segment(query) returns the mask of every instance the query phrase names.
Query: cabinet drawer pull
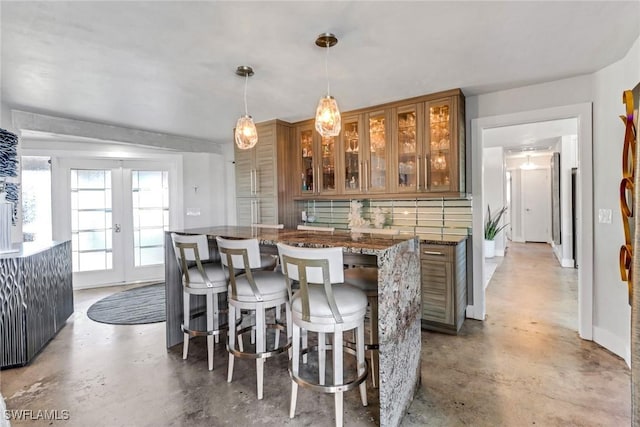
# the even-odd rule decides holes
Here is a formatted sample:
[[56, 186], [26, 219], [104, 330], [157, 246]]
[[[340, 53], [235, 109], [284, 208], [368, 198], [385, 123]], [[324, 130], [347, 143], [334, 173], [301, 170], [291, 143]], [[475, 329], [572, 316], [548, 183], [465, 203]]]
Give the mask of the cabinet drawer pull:
[[441, 252], [433, 251], [428, 251], [426, 250], [422, 252], [426, 255], [431, 255], [444, 256], [445, 254]]

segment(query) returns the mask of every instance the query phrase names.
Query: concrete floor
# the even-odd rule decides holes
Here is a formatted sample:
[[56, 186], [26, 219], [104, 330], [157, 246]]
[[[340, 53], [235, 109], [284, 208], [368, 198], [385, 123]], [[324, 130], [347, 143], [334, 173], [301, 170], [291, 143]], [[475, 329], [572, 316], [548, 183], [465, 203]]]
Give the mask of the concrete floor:
[[[624, 361], [596, 344], [578, 339], [577, 331], [577, 275], [575, 270], [559, 268], [546, 244], [511, 244], [506, 257], [497, 269], [487, 290], [487, 321], [481, 322], [467, 319], [458, 337], [423, 331], [422, 383], [402, 426], [524, 426], [630, 426], [630, 373]], [[207, 371], [204, 341], [192, 341], [189, 360], [181, 360], [181, 348], [165, 349], [164, 323], [134, 326], [105, 325], [88, 320], [85, 312], [94, 301], [123, 288], [104, 288], [76, 292], [76, 311], [61, 331], [28, 367], [0, 371], [0, 384], [8, 409], [69, 410], [69, 421], [12, 421], [12, 425], [113, 426], [191, 426], [254, 425], [333, 426], [333, 397], [304, 390], [299, 391], [297, 417], [288, 419], [289, 390], [286, 356], [279, 356], [266, 362], [265, 399], [259, 402], [255, 396], [255, 369], [252, 361], [237, 360], [234, 383], [226, 383], [226, 355], [223, 345], [218, 345], [214, 372]], [[345, 426], [375, 425], [378, 410], [375, 391], [369, 393], [370, 406], [360, 406], [358, 394], [355, 390], [345, 394]]]

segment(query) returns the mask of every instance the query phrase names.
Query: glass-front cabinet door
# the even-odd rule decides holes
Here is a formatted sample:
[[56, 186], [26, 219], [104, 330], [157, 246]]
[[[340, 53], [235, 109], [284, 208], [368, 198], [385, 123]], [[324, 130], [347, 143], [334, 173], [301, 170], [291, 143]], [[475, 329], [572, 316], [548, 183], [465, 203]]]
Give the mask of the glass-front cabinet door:
[[362, 158], [360, 148], [360, 141], [361, 123], [358, 116], [353, 117], [344, 117], [342, 121], [343, 125], [342, 136], [342, 152], [344, 156], [344, 179], [342, 183], [342, 189], [343, 193], [357, 193], [362, 191]]
[[422, 139], [420, 134], [421, 128], [418, 123], [422, 115], [418, 109], [422, 110], [422, 105], [409, 105], [411, 106], [393, 108], [393, 144], [395, 148], [395, 155], [394, 170], [395, 180], [394, 187], [399, 192], [416, 192], [421, 188], [420, 177], [420, 162], [421, 150], [420, 143]]
[[319, 184], [320, 193], [325, 194], [329, 194], [336, 193], [336, 164], [337, 154], [336, 156], [337, 141], [337, 137], [320, 137], [320, 143], [321, 163], [318, 168], [320, 172], [318, 175], [321, 181]]
[[387, 170], [388, 162], [390, 155], [387, 125], [388, 127], [388, 119], [385, 111], [380, 111], [367, 114], [366, 119], [368, 142], [366, 154], [363, 164], [363, 172], [365, 179], [363, 187], [363, 191], [368, 192], [386, 192], [388, 188]]
[[426, 113], [427, 123], [427, 139], [426, 141], [428, 153], [427, 155], [426, 186], [427, 191], [450, 191], [452, 187], [452, 172], [454, 166], [452, 163], [453, 159], [452, 154], [452, 100], [449, 98], [445, 99], [426, 103], [427, 109]]
[[313, 124], [312, 124], [299, 128], [297, 134], [299, 162], [300, 180], [299, 184], [301, 193], [303, 195], [314, 193], [315, 178], [314, 149], [314, 133]]

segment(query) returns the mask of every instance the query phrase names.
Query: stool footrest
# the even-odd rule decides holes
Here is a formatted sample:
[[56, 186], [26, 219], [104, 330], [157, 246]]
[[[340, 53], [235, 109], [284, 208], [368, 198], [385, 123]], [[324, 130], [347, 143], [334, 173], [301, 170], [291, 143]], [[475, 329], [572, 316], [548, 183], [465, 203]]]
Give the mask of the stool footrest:
[[[363, 373], [353, 380], [340, 385], [320, 385], [320, 384], [308, 381], [297, 375], [293, 374], [292, 365], [292, 359], [289, 362], [289, 374], [293, 381], [302, 387], [310, 389], [314, 391], [325, 393], [333, 393], [349, 391], [357, 387], [365, 381], [368, 375], [368, 364], [365, 359]], [[318, 351], [318, 346], [312, 346], [301, 351], [301, 354], [306, 354], [312, 351]], [[348, 347], [343, 347], [343, 352], [356, 356], [356, 351]], [[326, 345], [327, 350], [332, 349], [332, 345]]]
[[[252, 353], [238, 350], [234, 348], [233, 349], [229, 347], [228, 342], [226, 347], [228, 352], [234, 356], [239, 358], [250, 359], [263, 359], [271, 357], [282, 353], [290, 348], [292, 344], [290, 340], [283, 346], [279, 347], [272, 350], [259, 353]], [[287, 330], [285, 326], [280, 324], [267, 324], [266, 327], [270, 329], [275, 329], [281, 331]], [[256, 326], [254, 325], [248, 326], [240, 330], [236, 331], [236, 335], [241, 335], [252, 330]]]
[[188, 336], [203, 336], [220, 335], [220, 333], [228, 329], [228, 325], [225, 324], [220, 327], [220, 329], [216, 330], [205, 331], [201, 330], [195, 330], [189, 329], [181, 325], [181, 329], [183, 333], [186, 333], [190, 335]]

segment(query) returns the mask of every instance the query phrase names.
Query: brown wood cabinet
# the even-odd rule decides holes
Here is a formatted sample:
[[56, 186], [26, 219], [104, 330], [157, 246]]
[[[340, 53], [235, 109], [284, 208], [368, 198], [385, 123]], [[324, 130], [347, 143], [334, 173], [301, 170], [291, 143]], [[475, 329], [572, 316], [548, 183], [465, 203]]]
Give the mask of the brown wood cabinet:
[[255, 223], [284, 223], [291, 214], [293, 201], [292, 196], [287, 194], [287, 178], [285, 166], [288, 158], [288, 147], [291, 141], [291, 124], [277, 120], [256, 124], [258, 135], [258, 142], [254, 148], [247, 150], [242, 150], [235, 146], [234, 158], [235, 162], [236, 200], [237, 224], [246, 226]]
[[296, 152], [297, 188], [290, 189], [297, 199], [368, 197], [417, 197], [436, 194], [460, 194], [466, 191], [465, 182], [466, 154], [465, 145], [464, 94], [458, 89], [344, 113], [341, 135], [327, 143], [332, 149], [327, 152], [313, 126], [313, 119], [295, 124], [296, 130]]
[[422, 328], [454, 334], [458, 332], [464, 321], [467, 304], [466, 255], [466, 239], [455, 245], [431, 244], [421, 243], [422, 307]]

